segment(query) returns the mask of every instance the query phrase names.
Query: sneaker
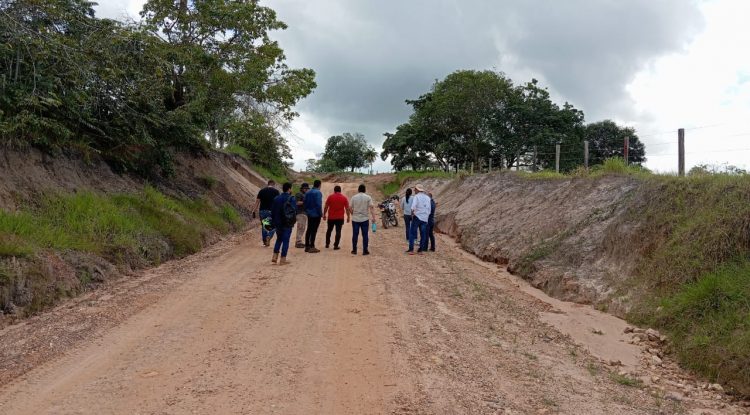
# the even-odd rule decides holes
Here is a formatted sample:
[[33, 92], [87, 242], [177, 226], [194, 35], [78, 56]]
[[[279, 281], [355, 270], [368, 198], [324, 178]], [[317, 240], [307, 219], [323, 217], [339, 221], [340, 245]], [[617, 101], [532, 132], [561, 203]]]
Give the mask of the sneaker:
[[365, 256], [370, 254], [369, 251], [364, 251], [362, 255]]
[[409, 255], [415, 255], [417, 254], [413, 251], [407, 251], [405, 252]]
[[305, 248], [305, 247], [304, 243], [303, 243], [299, 242], [301, 243], [296, 243], [295, 247], [298, 248]]
[[265, 237], [263, 242], [264, 244], [264, 246], [269, 246], [270, 244], [271, 237], [270, 236], [266, 236], [268, 237]]
[[334, 246], [333, 250], [340, 250], [340, 247], [336, 246]]
[[310, 251], [310, 247], [305, 246], [305, 252], [309, 252]]
[[310, 249], [305, 252], [312, 253], [319, 253], [320, 251], [320, 250], [314, 247], [310, 247], [312, 248], [308, 248]]
[[330, 247], [331, 246], [327, 243], [325, 246], [326, 249], [329, 249]]
[[431, 252], [436, 252], [435, 249], [436, 248], [432, 248], [428, 250]]
[[351, 254], [356, 255], [357, 255], [357, 251], [356, 250], [352, 250], [351, 253]]

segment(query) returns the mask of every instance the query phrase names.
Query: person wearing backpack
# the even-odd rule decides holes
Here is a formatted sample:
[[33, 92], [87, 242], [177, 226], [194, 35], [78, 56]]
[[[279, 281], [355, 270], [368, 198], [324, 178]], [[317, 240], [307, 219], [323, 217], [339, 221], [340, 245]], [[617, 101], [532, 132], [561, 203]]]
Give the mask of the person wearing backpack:
[[291, 194], [292, 184], [287, 182], [283, 184], [282, 193], [274, 199], [271, 211], [272, 215], [272, 222], [276, 230], [277, 237], [272, 258], [272, 262], [281, 265], [288, 265], [287, 256], [292, 230], [296, 222], [297, 208], [296, 198]]

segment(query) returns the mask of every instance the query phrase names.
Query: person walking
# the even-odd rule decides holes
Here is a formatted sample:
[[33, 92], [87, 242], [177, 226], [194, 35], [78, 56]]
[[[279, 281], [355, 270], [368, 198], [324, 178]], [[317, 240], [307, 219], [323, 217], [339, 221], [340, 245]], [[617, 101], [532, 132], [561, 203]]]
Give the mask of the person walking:
[[417, 253], [421, 253], [427, 250], [427, 244], [428, 240], [427, 233], [427, 225], [431, 208], [430, 198], [425, 192], [423, 187], [419, 184], [414, 187], [415, 193], [411, 206], [412, 218], [411, 229], [407, 253], [413, 256], [415, 242], [418, 232], [420, 237], [419, 246]]
[[369, 255], [369, 245], [370, 217], [374, 224], [376, 220], [373, 200], [366, 192], [366, 186], [362, 183], [358, 189], [358, 193], [351, 198], [350, 205], [351, 218], [353, 227], [352, 246], [352, 254], [356, 255], [359, 236], [360, 231], [362, 233], [363, 249], [363, 255]]
[[303, 183], [300, 187], [300, 191], [295, 194], [297, 210], [297, 214], [296, 218], [297, 222], [296, 229], [296, 239], [295, 248], [305, 248], [304, 238], [306, 233], [307, 217], [304, 205], [304, 200], [305, 194], [309, 189], [310, 187], [308, 183]]
[[[276, 197], [279, 196], [279, 192], [275, 187], [276, 184], [274, 180], [269, 180], [266, 187], [260, 190], [257, 196], [255, 205], [252, 211], [252, 215], [254, 218], [259, 208], [259, 216], [261, 223], [261, 235], [264, 246], [270, 246], [270, 241], [274, 235], [274, 229], [270, 228], [271, 224], [271, 211], [272, 205]], [[270, 229], [266, 229], [267, 225]]]
[[435, 236], [434, 231], [435, 223], [435, 219], [436, 203], [432, 194], [433, 193], [427, 193], [430, 198], [431, 210], [428, 218], [427, 229], [427, 233], [429, 240], [429, 251], [435, 252]]
[[322, 194], [320, 190], [322, 184], [320, 180], [315, 180], [313, 183], [313, 189], [309, 190], [305, 195], [304, 202], [304, 207], [308, 218], [307, 229], [305, 235], [305, 252], [312, 253], [317, 253], [321, 251], [315, 247], [315, 242], [318, 229], [320, 225], [323, 214], [322, 208], [323, 210]]
[[405, 237], [408, 242], [410, 235], [410, 230], [412, 215], [411, 211], [412, 195], [413, 193], [411, 188], [408, 188], [406, 191], [405, 197], [401, 199], [401, 209], [403, 214], [405, 229]]
[[283, 184], [282, 188], [283, 192], [274, 199], [271, 210], [272, 214], [272, 221], [277, 233], [277, 237], [274, 247], [272, 262], [280, 265], [284, 265], [288, 264], [287, 257], [292, 230], [296, 221], [296, 213], [297, 209], [296, 198], [291, 194], [292, 184], [287, 182]]
[[341, 186], [337, 185], [334, 188], [334, 193], [328, 196], [326, 200], [323, 215], [323, 220], [327, 220], [327, 227], [325, 248], [329, 248], [330, 246], [332, 232], [335, 228], [334, 250], [340, 250], [341, 231], [344, 224], [344, 216], [348, 224], [351, 219], [351, 215], [349, 211], [349, 201], [341, 192]]

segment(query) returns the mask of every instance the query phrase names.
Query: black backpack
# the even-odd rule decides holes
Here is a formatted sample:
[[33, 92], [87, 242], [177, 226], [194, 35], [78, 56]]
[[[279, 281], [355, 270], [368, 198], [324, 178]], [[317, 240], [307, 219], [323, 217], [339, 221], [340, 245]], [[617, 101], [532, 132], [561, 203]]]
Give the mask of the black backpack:
[[283, 206], [283, 213], [284, 225], [290, 228], [295, 225], [297, 212], [296, 199], [294, 196], [289, 196], [286, 200]]

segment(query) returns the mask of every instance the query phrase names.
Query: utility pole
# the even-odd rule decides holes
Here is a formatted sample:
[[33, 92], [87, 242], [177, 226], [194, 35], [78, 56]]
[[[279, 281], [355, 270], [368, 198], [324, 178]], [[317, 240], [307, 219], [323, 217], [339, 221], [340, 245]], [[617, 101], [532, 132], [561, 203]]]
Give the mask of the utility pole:
[[584, 142], [584, 166], [588, 171], [589, 165], [589, 142], [590, 141], [586, 140]]
[[556, 168], [556, 172], [559, 173], [560, 171], [560, 144], [556, 144], [556, 156], [555, 160]]
[[678, 173], [680, 177], [685, 177], [685, 131], [683, 127], [678, 130]]

